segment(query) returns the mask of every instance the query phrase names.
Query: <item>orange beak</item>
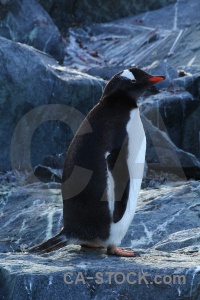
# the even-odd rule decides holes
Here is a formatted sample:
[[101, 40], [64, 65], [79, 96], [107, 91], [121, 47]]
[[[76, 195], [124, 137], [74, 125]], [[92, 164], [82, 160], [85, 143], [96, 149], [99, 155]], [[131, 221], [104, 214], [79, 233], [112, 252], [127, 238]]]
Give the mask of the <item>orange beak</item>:
[[165, 80], [165, 76], [153, 76], [149, 78], [148, 81], [153, 82], [151, 83], [156, 83], [161, 81], [164, 80]]

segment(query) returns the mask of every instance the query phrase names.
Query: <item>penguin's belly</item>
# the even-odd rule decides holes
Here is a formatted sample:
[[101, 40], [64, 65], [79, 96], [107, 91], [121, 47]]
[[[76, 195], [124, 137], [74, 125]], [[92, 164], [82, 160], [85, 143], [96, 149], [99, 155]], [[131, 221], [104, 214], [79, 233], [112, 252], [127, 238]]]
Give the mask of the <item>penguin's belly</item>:
[[[135, 213], [137, 202], [138, 196], [140, 191], [144, 168], [145, 161], [146, 145], [146, 139], [142, 123], [140, 117], [138, 108], [131, 111], [130, 116], [129, 122], [127, 124], [126, 129], [128, 137], [128, 151], [127, 162], [129, 173], [130, 181], [130, 185], [126, 208], [124, 214], [120, 220], [116, 223], [112, 222], [110, 228], [110, 234], [108, 239], [104, 245], [119, 245], [124, 237], [133, 218]], [[114, 207], [114, 181], [111, 174], [108, 170], [107, 185], [107, 193], [109, 205], [111, 216], [113, 215]]]

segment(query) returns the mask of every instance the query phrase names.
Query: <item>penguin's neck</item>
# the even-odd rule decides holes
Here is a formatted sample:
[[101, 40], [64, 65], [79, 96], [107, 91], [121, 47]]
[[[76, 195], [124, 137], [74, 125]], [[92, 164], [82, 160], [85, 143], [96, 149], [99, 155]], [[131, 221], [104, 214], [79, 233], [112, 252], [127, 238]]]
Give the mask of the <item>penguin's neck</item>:
[[130, 97], [128, 93], [119, 90], [119, 91], [116, 92], [112, 94], [106, 95], [105, 96], [103, 95], [100, 102], [107, 106], [108, 107], [118, 108], [131, 110], [135, 108], [138, 108], [137, 101], [138, 100], [131, 97]]

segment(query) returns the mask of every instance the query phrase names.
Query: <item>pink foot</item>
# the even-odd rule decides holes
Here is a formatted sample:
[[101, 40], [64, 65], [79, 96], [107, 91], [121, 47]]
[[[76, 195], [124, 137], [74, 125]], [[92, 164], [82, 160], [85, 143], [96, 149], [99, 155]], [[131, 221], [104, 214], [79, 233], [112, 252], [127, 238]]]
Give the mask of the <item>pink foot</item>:
[[132, 251], [124, 250], [120, 248], [112, 246], [109, 246], [107, 249], [107, 254], [110, 255], [115, 255], [125, 257], [134, 257], [137, 255]]

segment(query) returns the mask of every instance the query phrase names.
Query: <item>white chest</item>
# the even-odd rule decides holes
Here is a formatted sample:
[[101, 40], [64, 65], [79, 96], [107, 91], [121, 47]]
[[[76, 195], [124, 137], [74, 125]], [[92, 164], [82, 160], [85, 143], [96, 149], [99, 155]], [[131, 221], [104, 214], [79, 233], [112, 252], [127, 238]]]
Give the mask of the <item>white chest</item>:
[[[128, 137], [128, 156], [127, 161], [130, 179], [130, 186], [129, 193], [126, 210], [123, 216], [119, 222], [111, 224], [110, 232], [110, 236], [107, 242], [106, 240], [106, 245], [119, 245], [126, 233], [135, 213], [137, 202], [138, 197], [141, 186], [143, 175], [145, 161], [146, 145], [146, 139], [142, 123], [140, 117], [138, 108], [131, 111], [130, 115], [130, 119], [127, 125], [126, 129]], [[108, 180], [108, 198], [110, 211], [112, 216], [114, 206], [114, 182], [111, 173], [109, 173]]]

